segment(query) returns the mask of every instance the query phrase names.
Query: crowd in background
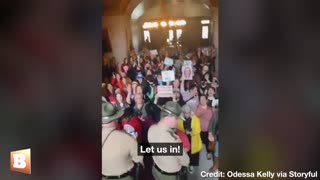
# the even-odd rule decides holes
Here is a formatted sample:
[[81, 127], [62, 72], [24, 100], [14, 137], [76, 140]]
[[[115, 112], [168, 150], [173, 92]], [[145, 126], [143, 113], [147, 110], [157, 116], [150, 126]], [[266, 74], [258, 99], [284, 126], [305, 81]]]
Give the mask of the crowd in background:
[[[144, 50], [138, 55], [133, 51], [124, 59], [122, 63], [117, 63], [116, 58], [111, 58], [106, 55], [103, 57], [102, 76], [102, 98], [115, 106], [119, 110], [124, 110], [124, 115], [118, 123], [117, 129], [125, 131], [130, 134], [140, 142], [147, 143], [147, 133], [150, 126], [160, 120], [160, 111], [159, 107], [170, 101], [176, 101], [182, 108], [185, 121], [179, 120], [176, 130], [182, 141], [185, 148], [189, 150], [190, 163], [189, 172], [192, 173], [193, 167], [199, 165], [199, 152], [206, 147], [207, 158], [215, 161], [214, 165], [211, 170], [217, 170], [217, 164], [218, 150], [211, 147], [212, 143], [217, 144], [218, 138], [218, 128], [217, 124], [218, 118], [218, 93], [219, 87], [216, 63], [217, 57], [217, 51], [214, 47], [204, 48], [199, 47], [193, 52], [183, 52], [179, 49], [169, 50], [164, 48], [159, 50], [157, 55], [150, 55], [149, 50]], [[185, 60], [191, 60], [193, 69], [193, 80], [186, 80], [182, 77], [181, 72], [182, 67]], [[173, 89], [172, 97], [159, 97], [156, 86], [172, 85]], [[175, 81], [167, 82], [163, 81], [161, 71], [170, 70], [174, 71], [175, 77]], [[172, 66], [166, 65], [164, 61], [167, 56], [175, 60]], [[151, 173], [147, 165], [144, 175], [152, 177]], [[145, 158], [145, 164], [152, 163], [152, 159]], [[148, 180], [148, 177], [143, 178]]]

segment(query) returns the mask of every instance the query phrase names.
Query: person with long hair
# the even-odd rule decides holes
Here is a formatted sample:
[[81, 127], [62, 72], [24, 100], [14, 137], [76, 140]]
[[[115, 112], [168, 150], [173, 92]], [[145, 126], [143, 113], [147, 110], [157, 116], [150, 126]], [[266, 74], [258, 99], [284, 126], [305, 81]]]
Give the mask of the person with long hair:
[[214, 107], [215, 103], [216, 103], [216, 99], [215, 95], [216, 91], [215, 93], [215, 88], [214, 88], [211, 86], [210, 85], [207, 89], [207, 93], [206, 93], [208, 100], [208, 106], [213, 107]]
[[209, 125], [215, 110], [212, 107], [208, 106], [208, 102], [207, 97], [206, 95], [201, 95], [200, 98], [200, 103], [194, 110], [195, 115], [198, 117], [199, 117], [201, 124], [201, 137], [202, 141], [205, 145], [207, 152], [207, 159], [210, 160], [212, 156], [211, 156], [208, 145], [209, 145], [208, 137], [208, 133]]
[[178, 78], [176, 78], [172, 83], [173, 88], [178, 88], [179, 90], [180, 86], [180, 82]]
[[120, 67], [121, 72], [125, 73], [125, 75], [128, 71], [129, 67], [129, 63], [127, 57], [125, 57], [122, 64], [121, 65], [121, 69]]
[[208, 72], [203, 75], [203, 79], [201, 81], [201, 86], [200, 90], [201, 94], [207, 94], [207, 88], [209, 85], [210, 87], [212, 83], [211, 80], [210, 75]]
[[185, 87], [184, 80], [185, 79], [181, 78], [180, 91], [180, 92], [185, 103], [187, 104], [193, 109], [199, 104], [198, 89], [198, 87], [194, 84], [192, 84], [186, 91]]
[[122, 78], [120, 74], [121, 73], [114, 73], [112, 77], [111, 84], [114, 86], [118, 86], [122, 91], [123, 85]]
[[124, 110], [130, 107], [129, 105], [123, 97], [121, 93], [117, 93], [116, 96], [116, 108], [119, 110]]
[[106, 90], [105, 97], [111, 104], [115, 104], [116, 102], [116, 100], [114, 88], [110, 83], [106, 85]]

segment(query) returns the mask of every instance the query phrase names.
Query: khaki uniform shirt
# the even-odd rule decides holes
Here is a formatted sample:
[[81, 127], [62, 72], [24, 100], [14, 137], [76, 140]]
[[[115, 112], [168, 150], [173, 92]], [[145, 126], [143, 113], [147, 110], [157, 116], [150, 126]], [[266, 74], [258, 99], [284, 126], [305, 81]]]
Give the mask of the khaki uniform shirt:
[[[188, 166], [190, 161], [188, 156], [185, 150], [183, 150], [183, 155], [181, 156], [153, 156], [153, 159], [156, 165], [162, 170], [169, 173], [180, 171], [181, 167], [184, 166]], [[153, 125], [149, 128], [148, 135], [148, 139], [149, 143], [181, 143], [181, 141], [179, 137], [175, 134], [174, 130], [164, 126], [161, 122], [161, 121], [157, 124]]]
[[[106, 141], [102, 149], [102, 174], [106, 176], [115, 176], [123, 174], [127, 172], [133, 168], [134, 164], [132, 161], [136, 162], [142, 162], [144, 156], [138, 156], [137, 150], [138, 146], [136, 141], [133, 137], [126, 133], [116, 130], [111, 133], [111, 134]], [[114, 128], [102, 128], [102, 144], [106, 137]]]

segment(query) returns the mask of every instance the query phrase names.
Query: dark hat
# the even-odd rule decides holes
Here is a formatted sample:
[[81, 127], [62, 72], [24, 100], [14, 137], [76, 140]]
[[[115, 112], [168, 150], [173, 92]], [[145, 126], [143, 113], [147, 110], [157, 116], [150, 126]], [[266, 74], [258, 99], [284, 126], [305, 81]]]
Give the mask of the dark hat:
[[106, 101], [102, 102], [102, 123], [105, 124], [109, 123], [120, 118], [124, 113], [124, 111], [123, 110], [117, 111], [116, 107], [113, 106], [113, 105]]
[[146, 78], [147, 81], [152, 82], [154, 81], [153, 75], [147, 75]]
[[184, 120], [184, 119], [181, 115], [182, 111], [181, 106], [176, 102], [172, 101], [168, 101], [164, 106], [158, 106], [161, 110], [161, 117], [169, 115], [174, 115]]
[[124, 110], [124, 114], [123, 114], [122, 118], [130, 118], [134, 113], [134, 109], [130, 107], [129, 107]]

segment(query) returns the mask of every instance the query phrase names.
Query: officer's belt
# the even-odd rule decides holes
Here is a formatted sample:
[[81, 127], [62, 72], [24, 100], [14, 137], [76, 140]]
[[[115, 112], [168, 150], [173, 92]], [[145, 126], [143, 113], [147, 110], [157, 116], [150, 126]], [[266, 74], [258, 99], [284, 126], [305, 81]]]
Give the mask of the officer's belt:
[[162, 170], [155, 164], [155, 168], [161, 173], [165, 175], [178, 175], [180, 171], [176, 172], [172, 172], [168, 173], [170, 172], [166, 172]]
[[129, 171], [121, 175], [117, 176], [109, 176], [101, 175], [104, 177], [110, 179], [119, 179], [124, 178], [130, 175], [130, 172]]

